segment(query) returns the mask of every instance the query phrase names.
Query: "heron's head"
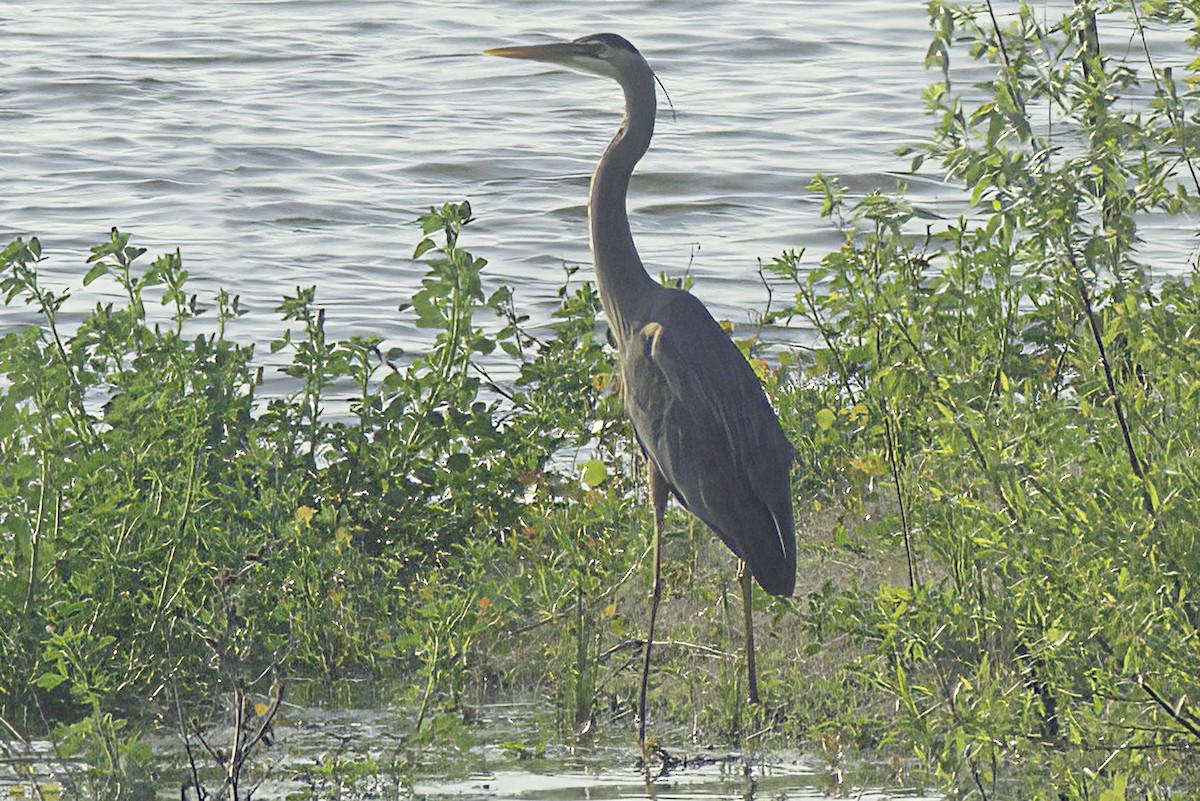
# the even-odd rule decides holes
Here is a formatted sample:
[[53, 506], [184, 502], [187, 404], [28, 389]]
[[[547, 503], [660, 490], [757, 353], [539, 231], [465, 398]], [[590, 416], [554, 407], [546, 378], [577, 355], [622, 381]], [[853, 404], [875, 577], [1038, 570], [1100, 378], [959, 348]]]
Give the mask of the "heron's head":
[[582, 37], [570, 42], [497, 48], [484, 51], [489, 55], [538, 61], [560, 65], [579, 72], [613, 78], [619, 81], [636, 70], [647, 68], [645, 60], [632, 44], [618, 34], [602, 33]]

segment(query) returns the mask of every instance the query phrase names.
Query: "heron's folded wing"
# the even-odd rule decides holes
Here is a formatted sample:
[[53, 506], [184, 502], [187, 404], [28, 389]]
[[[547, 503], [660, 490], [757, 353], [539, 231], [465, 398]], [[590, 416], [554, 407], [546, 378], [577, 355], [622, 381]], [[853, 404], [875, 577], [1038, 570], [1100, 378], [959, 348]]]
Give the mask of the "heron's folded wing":
[[656, 310], [655, 321], [644, 325], [622, 348], [622, 374], [626, 407], [642, 445], [681, 503], [710, 526], [737, 555], [746, 560], [760, 585], [773, 594], [790, 595], [795, 585], [795, 541], [789, 475], [793, 452], [752, 368], [738, 349], [697, 299], [679, 290]]

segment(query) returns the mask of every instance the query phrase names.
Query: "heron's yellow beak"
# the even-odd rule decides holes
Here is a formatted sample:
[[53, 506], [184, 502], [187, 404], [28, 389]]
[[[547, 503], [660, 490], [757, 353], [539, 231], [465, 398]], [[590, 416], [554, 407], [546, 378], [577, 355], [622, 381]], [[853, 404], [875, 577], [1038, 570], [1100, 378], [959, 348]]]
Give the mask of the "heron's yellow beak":
[[484, 54], [502, 57], [538, 61], [563, 65], [572, 65], [583, 55], [589, 52], [589, 49], [574, 42], [539, 45], [501, 47], [486, 50]]

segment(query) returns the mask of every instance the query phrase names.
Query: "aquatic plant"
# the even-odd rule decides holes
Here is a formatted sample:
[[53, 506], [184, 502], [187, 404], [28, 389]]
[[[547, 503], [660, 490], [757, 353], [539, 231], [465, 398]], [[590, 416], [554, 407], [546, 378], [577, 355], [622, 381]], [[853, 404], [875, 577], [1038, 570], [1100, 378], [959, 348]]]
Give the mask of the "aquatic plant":
[[[832, 177], [813, 183], [846, 240], [814, 270], [802, 271], [797, 254], [784, 254], [770, 268], [796, 285], [795, 303], [777, 314], [806, 318], [823, 342], [787, 407], [817, 409], [797, 439], [815, 475], [837, 475], [841, 486], [884, 512], [838, 533], [846, 542], [886, 543], [903, 571], [862, 586], [829, 587], [815, 594], [807, 616], [823, 640], [840, 630], [873, 646], [858, 665], [900, 703], [896, 729], [941, 780], [973, 797], [1091, 797], [1132, 792], [1155, 798], [1190, 774], [1200, 742], [1198, 559], [1194, 522], [1200, 514], [1193, 456], [1197, 448], [1196, 301], [1200, 278], [1193, 269], [1163, 280], [1142, 259], [1137, 222], [1147, 215], [1196, 212], [1195, 147], [1186, 128], [1186, 91], [1140, 49], [1128, 55], [1101, 53], [1097, 32], [1119, 24], [1144, 37], [1142, 12], [1165, 24], [1178, 22], [1182, 7], [1112, 4], [1103, 15], [1086, 2], [1049, 25], [1034, 8], [1021, 5], [1005, 28], [986, 7], [934, 2], [929, 64], [942, 74], [926, 96], [937, 129], [915, 161], [937, 164], [971, 198], [972, 214], [949, 222], [922, 216], [904, 196], [875, 193], [852, 200]], [[960, 70], [990, 77], [963, 87], [954, 54], [965, 47], [974, 62]]]
[[[2, 288], [8, 301], [25, 301], [42, 315], [42, 323], [0, 338], [0, 453], [0, 518], [5, 522], [0, 559], [0, 661], [7, 665], [0, 690], [0, 714], [16, 729], [41, 729], [43, 719], [70, 721], [176, 694], [184, 707], [213, 693], [234, 692], [273, 665], [332, 678], [388, 666], [406, 672], [429, 657], [422, 631], [443, 631], [448, 651], [460, 665], [471, 641], [461, 617], [427, 630], [415, 624], [434, 609], [426, 590], [463, 587], [471, 580], [444, 569], [466, 542], [502, 538], [517, 526], [530, 486], [542, 486], [541, 497], [565, 480], [548, 463], [563, 444], [595, 444], [589, 409], [602, 401], [594, 376], [605, 357], [594, 333], [595, 293], [585, 288], [565, 300], [571, 317], [552, 343], [538, 343], [522, 329], [507, 289], [484, 298], [480, 274], [485, 262], [457, 246], [458, 233], [471, 219], [465, 202], [432, 210], [421, 222], [426, 234], [415, 254], [428, 266], [424, 285], [405, 307], [434, 332], [431, 351], [405, 363], [371, 336], [331, 342], [313, 288], [300, 288], [277, 309], [288, 326], [271, 344], [300, 388], [285, 397], [259, 398], [263, 372], [253, 364], [254, 349], [228, 340], [225, 325], [245, 310], [223, 291], [210, 308], [188, 293], [182, 255], [170, 252], [142, 269], [143, 252], [120, 230], [93, 251], [84, 287], [109, 277], [120, 287], [124, 302], [101, 302], [72, 330], [63, 330], [58, 314], [67, 296], [42, 287], [40, 240], [18, 239], [2, 252]], [[529, 355], [529, 373], [510, 390], [488, 390], [474, 359], [497, 344]], [[493, 338], [472, 321], [480, 310], [495, 310], [506, 323]], [[353, 386], [354, 401], [330, 415], [330, 397]], [[575, 416], [557, 412], [562, 397], [571, 397]], [[579, 370], [549, 370], [566, 355]]]

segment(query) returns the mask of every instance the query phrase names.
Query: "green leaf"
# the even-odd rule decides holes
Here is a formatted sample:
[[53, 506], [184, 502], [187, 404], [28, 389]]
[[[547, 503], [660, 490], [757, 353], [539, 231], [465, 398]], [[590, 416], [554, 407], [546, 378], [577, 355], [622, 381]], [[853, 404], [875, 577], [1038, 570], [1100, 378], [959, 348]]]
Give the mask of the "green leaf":
[[608, 477], [608, 473], [607, 468], [603, 462], [599, 460], [593, 459], [585, 463], [583, 467], [582, 482], [590, 488], [595, 488], [601, 485]]
[[60, 673], [55, 673], [47, 672], [38, 677], [34, 683], [39, 687], [48, 691], [53, 690], [65, 681], [67, 677]]
[[412, 259], [418, 259], [425, 253], [436, 246], [433, 240], [429, 238], [424, 238], [418, 245], [414, 251]]
[[95, 280], [101, 276], [107, 274], [110, 266], [104, 262], [98, 262], [88, 271], [83, 280], [84, 287], [91, 284]]
[[815, 419], [819, 429], [824, 430], [831, 428], [836, 419], [835, 413], [827, 408], [822, 408], [815, 414]]
[[1125, 801], [1128, 782], [1128, 777], [1122, 774], [1118, 774], [1113, 777], [1112, 785], [1098, 796], [1098, 801]]

